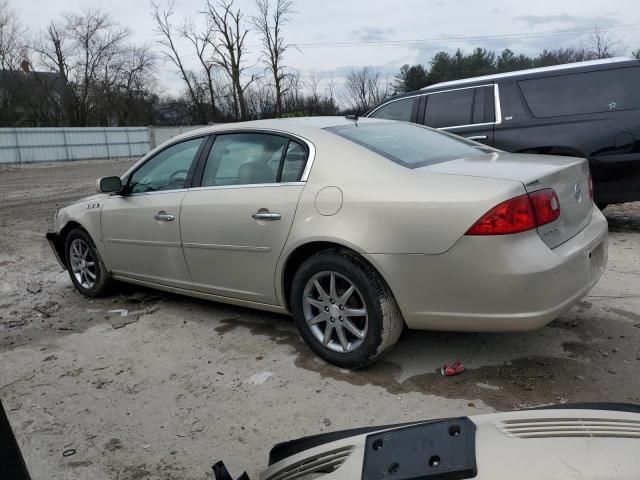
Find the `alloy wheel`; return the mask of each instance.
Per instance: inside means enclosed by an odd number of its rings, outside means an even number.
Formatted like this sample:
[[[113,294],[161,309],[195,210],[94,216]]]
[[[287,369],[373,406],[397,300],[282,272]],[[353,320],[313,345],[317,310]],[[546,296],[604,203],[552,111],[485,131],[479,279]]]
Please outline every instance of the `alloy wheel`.
[[[366,305],[362,295],[355,285],[346,277],[336,272],[328,271],[323,271],[312,276],[305,285],[303,296],[303,311],[306,322],[315,339],[326,348],[339,353],[351,353],[361,346],[366,336],[368,328],[368,318]]]
[[[90,247],[83,239],[77,238],[72,241],[69,250],[69,255],[72,272],[79,285],[86,289],[91,289],[95,284],[97,276],[96,260]]]

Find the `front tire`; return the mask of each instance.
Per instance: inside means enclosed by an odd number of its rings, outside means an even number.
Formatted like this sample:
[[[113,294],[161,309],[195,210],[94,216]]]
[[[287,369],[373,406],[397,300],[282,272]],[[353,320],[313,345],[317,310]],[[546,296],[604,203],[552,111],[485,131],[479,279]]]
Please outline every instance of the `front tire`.
[[[392,294],[379,274],[359,256],[347,250],[324,250],[310,257],[300,266],[293,279],[290,303],[296,325],[303,339],[315,353],[326,361],[340,367],[351,368],[361,368],[374,362],[390,349],[399,339],[404,323],[401,313]]]
[[[80,228],[76,228],[69,232],[65,240],[65,260],[70,277],[77,290],[84,295],[92,298],[106,295],[109,292],[112,285],[112,281],[92,239],[86,231]]]

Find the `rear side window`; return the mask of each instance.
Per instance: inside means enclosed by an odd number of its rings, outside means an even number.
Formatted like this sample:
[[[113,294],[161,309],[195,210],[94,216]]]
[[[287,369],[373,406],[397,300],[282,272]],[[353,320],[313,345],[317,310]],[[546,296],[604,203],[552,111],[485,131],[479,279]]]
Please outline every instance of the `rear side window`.
[[[429,126],[437,128],[466,125],[472,124],[472,111],[474,100],[474,89],[471,88],[440,93],[435,93],[428,95],[427,100],[425,123]]]
[[[519,81],[519,86],[534,117],[540,118],[634,109],[640,108],[640,67],[624,68],[573,74]]]
[[[303,146],[296,142],[290,140],[287,149],[284,160],[281,167],[280,180],[282,182],[296,182],[300,180],[304,169],[306,165],[307,153]]]
[[[482,87],[475,89],[475,94],[473,111],[472,116],[473,120],[472,121],[473,124],[486,123],[490,123],[495,122],[495,112],[494,91],[494,87]]]
[[[382,122],[378,123],[361,123],[357,125],[351,125],[331,127],[326,129],[332,132],[408,168],[416,168],[431,165],[449,160],[483,154],[486,150],[451,134],[436,131],[410,123]]]
[[[281,182],[296,182],[300,180],[305,167],[308,155],[307,149],[297,142],[283,136],[261,133],[231,133],[217,135],[208,156],[202,177],[201,186],[218,186],[260,184],[267,184]]]
[[[244,133],[226,134],[217,136],[209,153],[202,179],[201,186],[217,186],[276,183],[284,148],[288,142],[287,138],[268,134]]]
[[[406,121],[411,121],[415,103],[418,101],[418,97],[409,98],[393,101],[381,107],[373,112],[369,117],[384,119]]]

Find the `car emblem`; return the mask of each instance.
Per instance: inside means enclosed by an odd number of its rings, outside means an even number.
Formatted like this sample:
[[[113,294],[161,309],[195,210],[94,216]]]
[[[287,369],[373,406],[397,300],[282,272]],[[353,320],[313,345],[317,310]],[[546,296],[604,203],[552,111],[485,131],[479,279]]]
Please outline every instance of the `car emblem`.
[[[574,193],[577,203],[581,203],[582,201],[582,190],[579,184],[577,182],[574,187]]]

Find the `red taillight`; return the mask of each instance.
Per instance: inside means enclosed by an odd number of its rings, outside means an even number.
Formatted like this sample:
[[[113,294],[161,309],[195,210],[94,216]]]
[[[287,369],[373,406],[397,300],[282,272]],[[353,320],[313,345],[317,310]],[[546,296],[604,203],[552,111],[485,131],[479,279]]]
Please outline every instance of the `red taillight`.
[[[537,227],[536,220],[532,205],[528,195],[525,194],[506,201],[498,205],[492,209],[481,218],[466,232],[466,235],[499,235],[520,233]]]
[[[559,200],[555,191],[549,188],[549,189],[540,190],[529,194],[533,207],[535,213],[538,227],[556,220],[560,215],[560,207]]]
[[[590,199],[593,199],[593,194],[594,190],[593,185],[593,180],[592,175],[593,174],[589,173],[589,195]]]
[[[496,206],[488,212],[467,231],[465,235],[498,235],[513,234],[531,230],[555,220],[560,217],[560,205],[557,195],[553,189],[545,189],[510,199]]]

